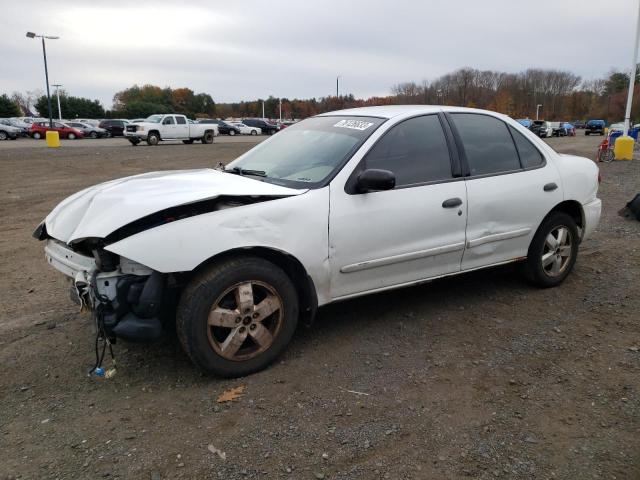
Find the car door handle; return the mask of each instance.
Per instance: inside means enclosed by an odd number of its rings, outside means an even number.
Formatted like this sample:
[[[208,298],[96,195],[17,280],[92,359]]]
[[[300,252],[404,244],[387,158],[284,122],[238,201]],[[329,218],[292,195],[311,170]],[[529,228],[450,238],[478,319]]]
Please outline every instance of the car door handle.
[[[546,192],[548,192],[556,190],[558,188],[557,184],[552,182],[545,185],[544,184],[543,190]]]
[[[459,206],[463,203],[461,199],[457,197],[453,198],[451,198],[444,201],[443,200],[442,207],[445,208],[454,208]]]

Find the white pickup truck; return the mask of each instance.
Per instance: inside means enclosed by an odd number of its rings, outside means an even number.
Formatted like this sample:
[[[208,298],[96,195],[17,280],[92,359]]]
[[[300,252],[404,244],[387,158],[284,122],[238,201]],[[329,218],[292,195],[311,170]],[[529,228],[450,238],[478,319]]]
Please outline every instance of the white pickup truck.
[[[153,146],[164,140],[181,140],[186,144],[192,144],[195,140],[199,140],[204,144],[210,144],[214,142],[214,137],[218,135],[218,129],[216,124],[203,124],[191,123],[184,115],[174,114],[154,114],[145,119],[143,122],[127,124],[124,131],[124,135],[130,142],[134,146],[145,140],[147,144]]]

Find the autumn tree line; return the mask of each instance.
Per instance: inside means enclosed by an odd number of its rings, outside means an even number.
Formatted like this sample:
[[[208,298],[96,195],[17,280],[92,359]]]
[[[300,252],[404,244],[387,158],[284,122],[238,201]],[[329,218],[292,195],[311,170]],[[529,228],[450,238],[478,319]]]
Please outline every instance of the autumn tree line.
[[[518,118],[535,118],[537,104],[540,105],[540,117],[549,120],[570,120],[593,118],[602,118],[610,122],[620,121],[624,115],[629,74],[612,71],[603,78],[586,80],[568,71],[549,69],[530,69],[517,73],[463,68],[431,80],[402,82],[393,86],[389,96],[360,99],[351,94],[308,99],[270,98],[230,103],[216,103],[209,93],[196,93],[188,88],[164,88],[152,85],[133,86],[114,94],[112,107],[106,111],[99,101],[69,95],[63,90],[60,98],[63,116],[67,118],[142,118],[154,113],[181,113],[193,118],[262,117],[263,107],[266,118],[279,118],[281,108],[283,119],[298,119],[333,110],[372,105],[415,104],[431,104],[465,106],[493,110]],[[19,116],[15,113],[47,115],[47,98],[40,92],[15,93],[0,95],[0,117]],[[636,121],[640,119],[640,73],[638,70],[631,117]],[[55,96],[52,100],[54,116],[58,113]]]

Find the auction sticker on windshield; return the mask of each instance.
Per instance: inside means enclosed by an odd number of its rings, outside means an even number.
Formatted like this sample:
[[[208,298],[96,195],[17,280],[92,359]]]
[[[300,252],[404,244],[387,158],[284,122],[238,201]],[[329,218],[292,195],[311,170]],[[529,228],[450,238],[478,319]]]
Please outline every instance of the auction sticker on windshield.
[[[354,129],[363,131],[374,125],[374,123],[356,120],[342,120],[334,125],[334,127]]]

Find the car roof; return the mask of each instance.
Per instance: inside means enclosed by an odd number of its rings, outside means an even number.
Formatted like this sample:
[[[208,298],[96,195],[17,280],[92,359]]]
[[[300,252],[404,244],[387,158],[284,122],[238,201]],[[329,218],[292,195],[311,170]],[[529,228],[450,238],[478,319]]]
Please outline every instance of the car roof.
[[[398,116],[414,115],[436,113],[441,111],[446,112],[489,113],[496,116],[503,117],[505,116],[493,111],[462,107],[434,105],[388,105],[384,106],[375,106],[354,108],[323,113],[317,116],[362,116],[375,117],[389,119]]]

